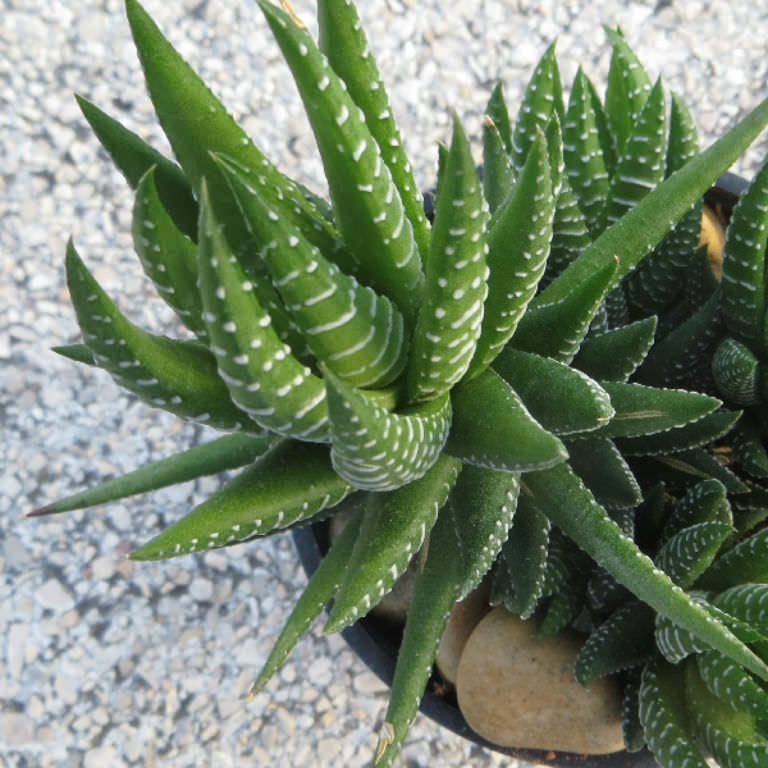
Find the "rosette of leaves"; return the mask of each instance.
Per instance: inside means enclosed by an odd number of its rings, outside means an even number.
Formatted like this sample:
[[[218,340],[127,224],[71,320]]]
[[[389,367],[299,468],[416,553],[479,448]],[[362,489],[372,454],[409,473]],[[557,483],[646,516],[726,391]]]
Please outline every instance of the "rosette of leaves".
[[[449,610],[490,574],[498,599],[525,616],[545,601],[551,630],[583,618],[584,592],[572,576],[593,565],[664,621],[755,679],[768,679],[768,664],[738,627],[704,595],[684,589],[634,541],[627,512],[642,502],[642,489],[626,455],[678,466],[725,433],[739,416],[705,393],[629,379],[653,363],[655,312],[670,305],[692,247],[693,205],[768,123],[766,102],[706,151],[698,153],[685,109],[675,99],[668,128],[662,85],[646,87],[622,35],[612,32],[613,61],[605,105],[580,71],[566,109],[552,47],[536,69],[513,127],[500,87],[490,96],[484,130],[482,182],[460,121],[454,117],[451,142],[440,150],[434,221],[428,221],[385,91],[354,6],[346,0],[319,0],[317,43],[289,8],[257,1],[292,71],[317,142],[328,185],[328,201],[279,171],[167,41],[136,0],[125,4],[152,102],[176,159],[170,160],[83,98],[79,104],[99,138],[135,190],[133,232],[136,251],[151,281],[191,332],[188,339],[152,335],[133,324],[96,282],[70,242],[66,257],[67,279],[84,342],[57,349],[64,355],[101,368],[149,404],[232,433],[38,510],[39,515],[83,507],[227,469],[243,468],[214,495],[131,554],[135,560],[159,559],[238,543],[354,509],[353,517],[311,578],[254,687],[263,687],[310,623],[332,602],[327,630],[340,631],[373,608],[415,556],[420,565],[375,764],[390,765],[416,711]],[[649,288],[643,264],[681,264]],[[653,294],[649,312],[636,312],[646,294]]]

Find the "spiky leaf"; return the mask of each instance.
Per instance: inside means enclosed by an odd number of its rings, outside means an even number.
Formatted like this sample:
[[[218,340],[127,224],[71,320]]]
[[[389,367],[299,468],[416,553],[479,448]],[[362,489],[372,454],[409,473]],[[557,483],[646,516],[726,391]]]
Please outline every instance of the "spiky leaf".
[[[498,374],[489,369],[479,375],[462,382],[452,390],[453,417],[450,434],[445,447],[446,452],[461,459],[467,463],[491,469],[510,471],[520,471],[551,466],[565,459],[566,453],[563,444],[557,437],[546,430],[532,417],[517,394]]]
[[[669,575],[671,579],[684,588],[689,588],[711,563],[721,547],[734,531],[732,526],[719,522],[705,522],[687,527],[670,537],[656,555],[655,560],[656,564]]]
[[[418,553],[438,517],[438,512],[443,506],[459,472],[460,464],[457,460],[443,456],[419,479],[388,493],[367,493],[362,523],[346,572],[337,594],[325,628],[326,633],[338,632],[368,613],[393,586],[397,578],[404,572],[412,558]]]
[[[768,666],[757,657],[709,612],[671,582],[618,526],[596,502],[592,496],[566,464],[561,464],[544,471],[528,473],[523,478],[524,488],[528,488],[537,504],[556,525],[620,583],[626,586],[641,600],[655,609],[660,616],[673,616],[679,625],[692,632],[703,641],[768,680]]]
[[[267,0],[257,0],[292,72],[313,130],[323,163],[338,227],[346,243],[359,262],[369,285],[394,300],[408,321],[412,321],[418,309],[423,283],[420,260],[411,222],[407,218],[401,198],[377,143],[365,121],[363,113],[306,30],[301,27],[284,11]]]
[[[573,360],[573,365],[595,378],[605,380],[626,381],[641,363],[653,344],[657,321],[655,317],[650,317],[596,334],[587,336]]]
[[[161,407],[179,416],[230,430],[243,428],[257,433],[262,430],[233,404],[226,386],[217,373],[215,359],[208,349],[196,342],[179,341],[147,333],[131,323],[105,293],[85,266],[70,241],[66,254],[67,283],[83,336],[98,365],[110,372],[116,381],[152,405]]]
[[[198,269],[204,312],[203,317],[220,372],[238,406],[266,429],[288,437],[321,442],[328,442],[328,412],[323,381],[294,357],[290,349],[278,336],[269,313],[259,302],[251,282],[234,256],[208,202],[207,187],[202,185]]]
[[[594,438],[586,437],[566,443],[569,453],[569,463],[600,503],[609,507],[634,507],[642,501],[642,491],[628,464],[614,443],[606,438]]]
[[[588,432],[608,423],[614,414],[608,394],[593,380],[579,371],[549,358],[508,347],[495,359],[493,367],[511,386],[520,397],[534,418],[546,429],[557,435],[565,435]]]
[[[333,471],[327,446],[293,441],[282,441],[263,456],[186,515],[130,555],[133,560],[160,559],[229,545],[293,526],[336,504],[350,492],[350,486]]]
[[[406,214],[413,228],[416,241],[422,256],[428,251],[429,229],[419,188],[415,181],[391,108],[388,96],[369,46],[354,4],[343,0],[319,0],[317,7],[320,48],[327,58],[331,67],[344,82],[355,104],[361,108],[368,128],[381,149],[383,160],[391,172],[393,181],[401,197]]]
[[[383,387],[398,376],[405,365],[407,348],[403,316],[392,302],[343,272],[321,252],[301,231],[279,215],[272,204],[252,182],[245,168],[223,157],[219,157],[220,167],[245,215],[248,228],[263,245],[260,254],[285,305],[314,356],[341,378],[357,387]]]
[[[271,441],[270,437],[234,434],[220,437],[150,464],[77,493],[64,497],[33,512],[28,516],[40,516],[84,508],[155,490],[249,464],[268,448]]]
[[[332,458],[336,471],[356,488],[367,490],[384,491],[394,490],[423,476],[439,457],[445,444],[451,424],[451,401],[447,395],[413,407],[401,413],[390,413],[364,393],[343,382],[331,373],[325,371],[332,447]]]
[[[548,555],[548,544],[551,525],[545,514],[538,509],[529,496],[523,494],[518,497],[516,510],[508,536],[497,562],[492,584],[491,605],[504,605],[510,612],[518,614],[525,620],[531,616],[543,592]]]
[[[191,238],[195,238],[197,234],[198,207],[188,180],[181,168],[149,145],[144,140],[81,96],[76,96],[78,105],[97,137],[132,188],[136,188],[144,175],[153,168],[159,197],[179,230]]]
[[[176,312],[184,324],[199,337],[205,338],[207,331],[202,318],[202,307],[197,285],[197,260],[195,243],[178,229],[161,201],[156,184],[157,170],[153,168],[144,175],[138,184],[133,212],[133,222],[132,226],[134,247],[145,271],[153,282],[160,295]]]
[[[752,676],[717,652],[707,652],[696,656],[698,670],[701,678],[711,693],[726,704],[736,710],[749,713],[758,718],[764,717],[768,711],[768,692],[756,682]]]
[[[768,241],[768,212],[765,208],[764,201],[768,192],[768,163],[756,175],[748,188],[741,196],[733,211],[731,221],[727,229],[722,271],[723,301],[723,316],[730,331],[742,341],[763,344],[763,326],[765,310],[765,254]]]
[[[693,422],[712,412],[720,405],[720,401],[715,398],[695,392],[651,387],[633,383],[613,382],[601,382],[601,386],[608,392],[616,414],[609,424],[599,429],[595,434],[604,437],[628,437],[651,434],[661,432]]]
[[[660,658],[643,667],[639,696],[639,713],[647,744],[659,763],[669,768],[707,768],[707,763],[697,748],[691,734],[685,702],[683,670],[664,663]]]
[[[551,172],[549,165],[545,138],[540,134],[534,143],[518,180],[504,203],[495,213],[489,228],[487,262],[490,272],[481,333],[468,375],[474,375],[491,363],[513,334],[537,288],[545,267],[552,235],[552,223],[554,212]]]
[[[357,510],[321,560],[317,568],[311,575],[306,586],[299,597],[290,614],[258,676],[249,690],[249,697],[253,696],[264,687],[283,663],[302,635],[335,595],[349,566],[349,560],[357,537],[361,522],[361,511]]]
[[[469,144],[459,121],[455,116],[452,141],[437,193],[437,206],[427,259],[424,294],[413,335],[407,379],[409,401],[429,399],[447,392],[465,373],[473,356],[483,320],[483,307],[488,290],[487,241],[488,211],[474,165]]]
[[[768,582],[768,528],[764,528],[753,535],[743,540],[718,558],[701,578],[699,584],[702,588],[722,590],[746,582]]]

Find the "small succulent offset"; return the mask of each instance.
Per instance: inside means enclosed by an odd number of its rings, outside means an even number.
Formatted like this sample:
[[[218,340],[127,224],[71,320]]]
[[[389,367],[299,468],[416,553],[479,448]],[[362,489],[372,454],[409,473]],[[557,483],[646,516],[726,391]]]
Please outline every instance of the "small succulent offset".
[[[49,505],[33,514],[64,512],[237,467],[243,470],[207,500],[131,554],[135,560],[158,559],[230,545],[353,510],[349,520],[307,585],[253,688],[263,688],[311,622],[331,603],[327,631],[341,631],[375,606],[415,557],[418,573],[375,764],[390,765],[417,710],[450,609],[484,580],[490,580],[492,600],[525,617],[536,615],[542,633],[575,626],[589,633],[575,671],[581,682],[618,672],[625,683],[627,748],[649,746],[664,768],[705,765],[699,742],[724,766],[768,765],[768,529],[759,527],[768,516],[766,281],[764,258],[768,228],[768,170],[763,169],[733,214],[720,281],[698,245],[701,197],[768,123],[767,101],[707,150],[699,152],[693,120],[677,96],[669,109],[661,81],[652,84],[620,32],[608,31],[613,52],[605,100],[580,70],[565,102],[552,46],[536,68],[513,126],[499,85],[486,106],[481,179],[460,121],[454,117],[451,144],[440,148],[434,219],[428,220],[378,72],[351,0],[318,0],[319,43],[288,7],[257,0],[291,69],[317,141],[328,184],[329,202],[278,171],[167,41],[136,0],[125,2],[152,101],[179,165],[82,98],[83,113],[135,191],[133,242],[145,271],[191,333],[185,340],[156,336],[136,327],[104,292],[69,243],[66,259],[68,284],[84,340],[56,351],[104,370],[146,402],[230,434]]]

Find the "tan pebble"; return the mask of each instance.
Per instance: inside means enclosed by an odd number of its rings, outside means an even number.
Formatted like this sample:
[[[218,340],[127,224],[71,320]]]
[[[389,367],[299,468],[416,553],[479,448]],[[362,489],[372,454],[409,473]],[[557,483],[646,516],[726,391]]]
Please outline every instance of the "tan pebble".
[[[440,642],[436,658],[437,667],[442,676],[449,682],[455,684],[459,660],[467,639],[480,621],[491,609],[488,603],[490,591],[489,585],[484,583],[460,602],[456,604],[452,610],[445,630]]]
[[[596,680],[586,689],[576,682],[573,670],[576,655],[582,642],[579,636],[565,632],[552,637],[535,638],[535,624],[531,621],[525,622],[501,608],[495,608],[483,618],[472,633],[464,648],[457,671],[457,693],[459,705],[468,723],[478,734],[499,745],[580,753],[604,754],[621,750],[623,746],[621,723],[621,695],[617,682],[612,679]]]

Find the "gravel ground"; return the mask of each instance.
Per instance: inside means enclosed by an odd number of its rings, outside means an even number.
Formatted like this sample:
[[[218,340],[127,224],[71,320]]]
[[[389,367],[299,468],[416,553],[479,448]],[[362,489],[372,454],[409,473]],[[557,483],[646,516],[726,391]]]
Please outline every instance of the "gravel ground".
[[[76,340],[77,330],[64,288],[63,250],[70,233],[98,278],[131,317],[148,328],[173,333],[173,318],[148,291],[130,249],[130,194],[80,117],[71,92],[81,92],[161,148],[119,0],[3,0],[0,40],[0,118],[2,170],[0,177],[0,308],[0,624],[0,766],[11,768],[54,766],[108,767],[361,766],[368,763],[387,692],[340,639],[311,632],[267,691],[246,704],[243,695],[305,581],[288,536],[159,564],[134,564],[125,553],[204,497],[215,485],[209,480],[110,506],[42,521],[23,519],[24,512],[97,479],[136,467],[208,436],[124,395],[106,376],[57,358],[48,347]],[[616,0],[565,3],[554,0],[465,0],[451,5],[437,0],[360,0],[360,6],[421,184],[433,183],[437,141],[447,139],[451,108],[456,110],[477,139],[483,107],[495,79],[502,78],[510,104],[516,103],[535,60],[555,36],[566,83],[580,63],[601,84],[608,64],[601,24],[620,24],[653,75],[663,70],[667,85],[685,96],[706,144],[766,95],[768,17],[764,3]],[[146,0],[147,9],[279,165],[311,186],[322,189],[321,170],[292,83],[254,3],[231,0]],[[419,716],[403,752],[401,766],[513,766],[517,763],[472,747]],[[751,174],[768,147],[764,137],[735,170]],[[308,22],[312,16],[311,0],[295,6]]]

